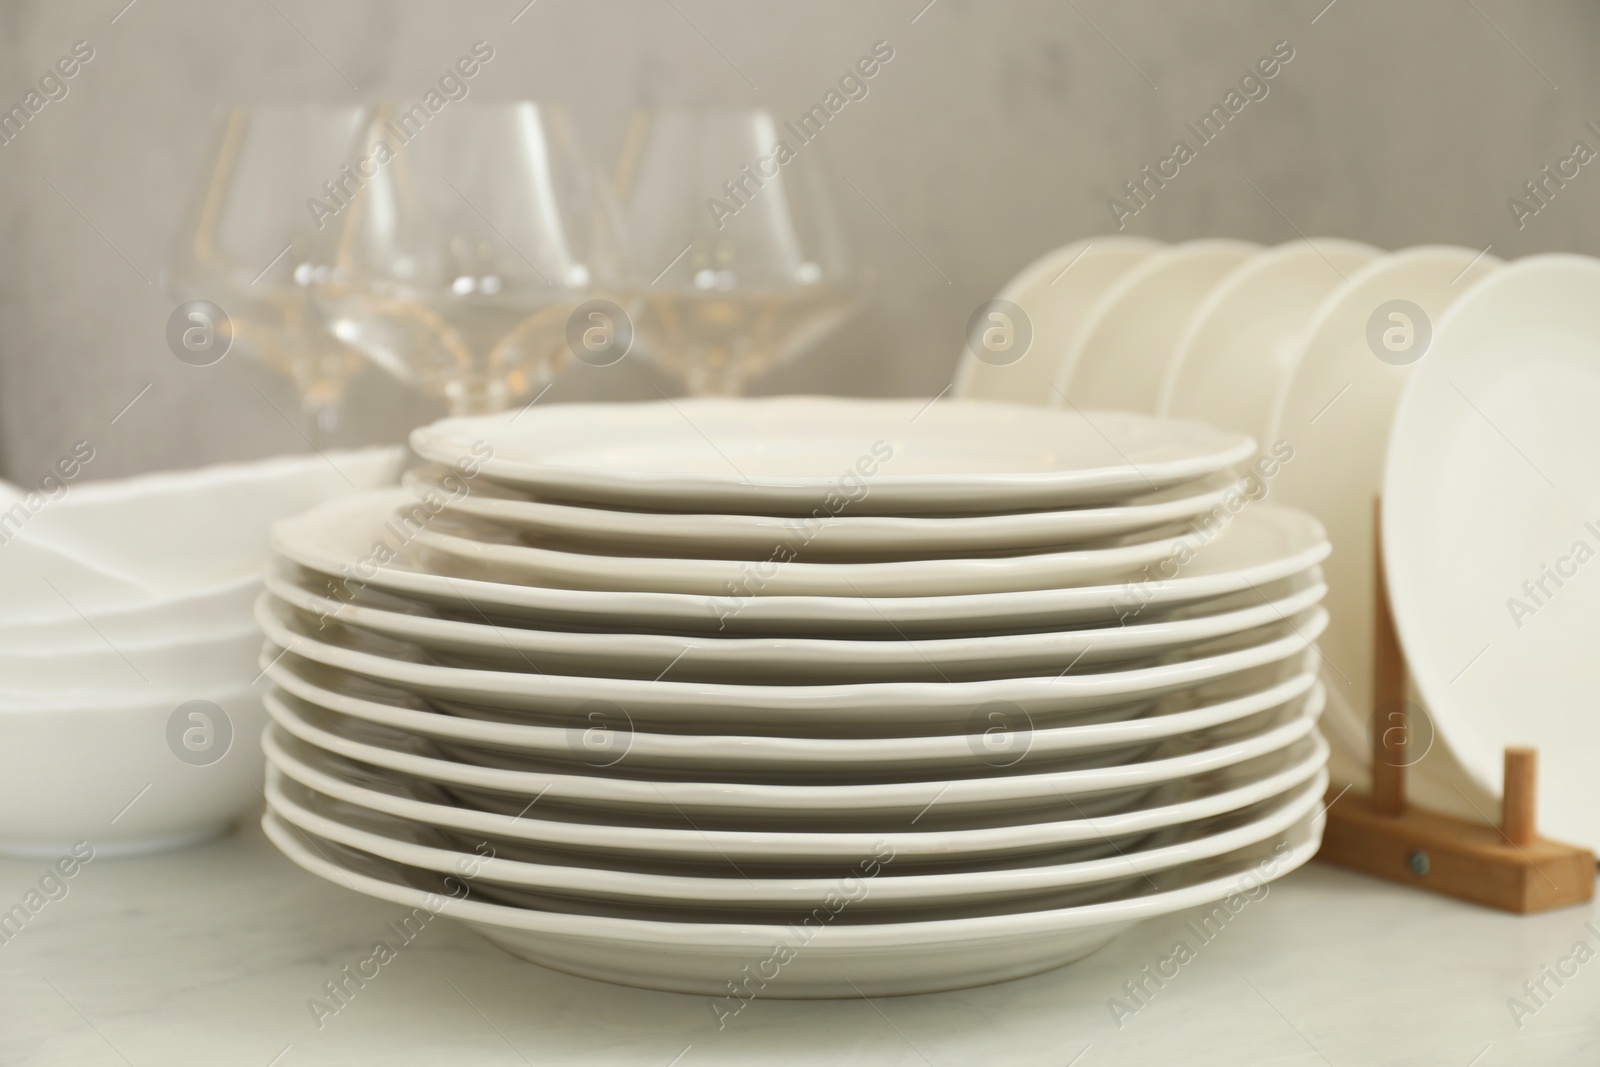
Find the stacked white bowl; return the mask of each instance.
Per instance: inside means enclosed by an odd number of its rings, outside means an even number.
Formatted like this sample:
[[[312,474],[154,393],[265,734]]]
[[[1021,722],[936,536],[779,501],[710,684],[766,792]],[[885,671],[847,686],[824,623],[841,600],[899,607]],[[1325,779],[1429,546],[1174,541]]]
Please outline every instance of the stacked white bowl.
[[[151,851],[202,839],[225,830],[259,795],[261,706],[256,659],[261,638],[252,618],[272,521],[337,496],[396,482],[405,451],[389,448],[287,458],[81,484],[58,472],[38,487],[0,487],[0,853],[56,855],[85,840],[100,854]]]
[[[1138,920],[1214,901],[1235,911],[1310,856],[1319,844],[1327,749],[1313,727],[1322,702],[1314,642],[1325,621],[1319,563],[1329,548],[1314,519],[1262,503],[1251,439],[1186,421],[980,403],[785,398],[536,408],[512,416],[442,422],[412,435],[427,465],[408,472],[404,489],[345,498],[278,525],[260,620],[267,637],[268,836],[308,871],[376,897],[462,920],[519,955],[554,968],[626,984],[708,994],[730,1016],[755,996],[811,997],[941,990],[1030,974],[1080,958]]]

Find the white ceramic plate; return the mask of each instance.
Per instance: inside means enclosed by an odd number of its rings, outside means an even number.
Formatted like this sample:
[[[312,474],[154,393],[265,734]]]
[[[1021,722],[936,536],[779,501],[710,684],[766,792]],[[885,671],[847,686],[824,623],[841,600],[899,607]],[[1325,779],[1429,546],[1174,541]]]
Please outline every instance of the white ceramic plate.
[[[686,864],[712,868],[849,864],[885,842],[905,869],[939,867],[956,858],[966,863],[1003,862],[1112,843],[1241,809],[1293,789],[1314,778],[1327,762],[1328,745],[1316,734],[1277,752],[1203,775],[1175,781],[1152,790],[1144,803],[1125,811],[1090,817],[1060,808],[1047,817],[997,825],[989,819],[974,827],[946,825],[937,806],[908,826],[885,832],[741,830],[703,829],[683,823],[659,826],[567,819],[534,804],[512,814],[466,807],[434,783],[370,767],[324,751],[274,729],[263,734],[262,744],[272,765],[289,777],[321,793],[369,809],[450,831],[461,839],[522,842],[561,854],[616,858],[619,863]]]
[[[737,722],[771,728],[778,725],[908,733],[915,726],[932,733],[953,723],[965,723],[976,708],[999,700],[1039,719],[1164,695],[1294,657],[1309,647],[1326,624],[1326,612],[1317,607],[1279,623],[1187,650],[1158,665],[1084,674],[1066,672],[968,682],[894,682],[797,685],[750,685],[558,675],[441,666],[414,646],[348,630],[339,624],[318,621],[265,594],[257,606],[257,619],[271,644],[310,660],[404,688],[428,697],[536,713],[566,714],[597,701],[618,705],[639,724],[693,724],[694,730]]]
[[[715,596],[746,588],[761,596],[946,596],[1102,585],[1135,576],[1139,571],[1173,555],[1193,538],[1184,528],[1165,527],[1159,536],[1029,555],[849,563],[809,563],[802,548],[797,555],[775,555],[772,563],[710,559],[586,554],[533,546],[498,528],[438,521],[415,532],[413,542],[421,551],[441,554],[452,561],[448,569],[468,577],[512,583],[621,592],[647,591]]]
[[[538,500],[480,479],[463,494],[459,482],[436,465],[408,470],[403,481],[414,497],[442,500],[445,513],[480,519],[556,540],[643,555],[767,560],[779,546],[803,547],[803,559],[906,559],[1046,548],[1130,534],[1197,517],[1230,499],[1239,483],[1225,473],[1109,506],[988,515],[902,517],[842,514],[819,519],[750,515],[632,511],[564,505]]]
[[[469,658],[480,665],[555,673],[660,678],[670,672],[675,679],[739,682],[865,681],[951,681],[1058,672],[1068,665],[1085,670],[1130,658],[1155,655],[1274,622],[1320,603],[1325,589],[1317,567],[1285,580],[1177,611],[1144,613],[1118,625],[1041,633],[885,641],[818,638],[721,637],[631,633],[593,633],[508,627],[444,617],[414,602],[363,591],[350,600],[337,597],[337,583],[313,572],[281,565],[267,575],[266,586],[275,596],[300,610],[443,654]]]
[[[1315,681],[1314,653],[1307,652],[1300,661],[1245,692],[1190,690],[1167,698],[1147,714],[1136,718],[1035,729],[1025,719],[983,714],[971,733],[891,738],[820,738],[761,735],[667,734],[635,730],[627,720],[574,716],[566,725],[540,725],[466,709],[447,715],[402,690],[336,672],[293,657],[283,657],[265,668],[266,676],[284,692],[314,706],[418,736],[602,768],[618,766],[669,772],[697,771],[711,777],[806,773],[841,777],[929,772],[941,767],[981,773],[1108,749],[1142,746],[1239,721],[1278,708],[1311,692]],[[1319,692],[1308,698],[1313,705],[1323,700]]]
[[[644,403],[558,404],[502,415],[443,420],[412,432],[412,447],[429,460],[450,465],[486,452],[475,475],[559,500],[672,511],[715,511],[797,516],[956,514],[1043,509],[1116,502],[1216,473],[1252,455],[1254,446],[1244,436],[1199,423],[1117,412],[1061,411],[973,401],[878,400],[819,397],[703,398]]]
[[[1374,506],[1380,492],[1389,426],[1404,383],[1427,350],[1428,336],[1453,302],[1501,263],[1497,258],[1463,248],[1427,246],[1386,255],[1358,270],[1320,306],[1276,401],[1269,440],[1288,442],[1294,456],[1281,464],[1272,484],[1272,500],[1316,515],[1338,547],[1325,566],[1330,586],[1330,626],[1321,642],[1330,697],[1325,727],[1343,730],[1352,751],[1364,759],[1369,748],[1364,740],[1372,699],[1375,542],[1376,526]],[[1398,351],[1369,343],[1369,324],[1376,321],[1380,330],[1410,329],[1408,346],[1403,332],[1390,336]],[[1405,300],[1421,309],[1422,323],[1412,311],[1391,306]],[[1407,316],[1405,322],[1388,318],[1394,312]]]
[[[794,829],[907,825],[937,802],[942,817],[958,814],[1006,814],[1065,802],[1072,806],[1089,798],[1101,798],[1100,812],[1126,807],[1131,792],[1212,771],[1281,750],[1314,731],[1316,705],[1307,700],[1295,703],[1244,737],[1205,745],[1199,739],[1178,739],[1156,747],[1152,758],[1132,763],[1058,771],[925,781],[836,784],[789,784],[642,779],[522,770],[511,757],[471,764],[439,757],[432,744],[396,731],[332,714],[280,693],[269,693],[263,700],[276,726],[309,744],[359,762],[447,785],[502,794],[514,807],[537,800],[628,817],[659,818],[677,816],[726,825],[780,824]]]
[[[964,347],[958,362],[953,391],[956,397],[1034,405],[1047,404],[1061,356],[1093,306],[1116,280],[1163,246],[1157,241],[1129,236],[1107,235],[1070,243],[1033,261],[1005,286],[997,298],[1015,304],[1025,317],[1032,336],[1031,344],[1019,359],[1011,360],[1006,353],[995,364],[978,359],[970,347]]]
[[[1540,829],[1551,838],[1600,848],[1600,806],[1595,803],[1595,776],[1600,764],[1600,719],[1594,708],[1600,669],[1600,464],[1600,262],[1575,256],[1538,256],[1507,265],[1479,284],[1440,322],[1429,354],[1415,367],[1396,412],[1384,477],[1383,543],[1392,605],[1409,666],[1438,731],[1479,785],[1498,793],[1504,745],[1532,744],[1540,750]]]
[[[1309,320],[1321,302],[1343,284],[1351,274],[1381,253],[1377,248],[1354,242],[1319,237],[1313,241],[1294,241],[1263,252],[1229,275],[1196,310],[1164,381],[1156,410],[1162,414],[1186,418],[1203,417],[1213,424],[1253,435],[1265,451],[1272,445],[1266,435],[1280,384],[1290,373]]]
[[[851,597],[725,596],[556,589],[481,581],[431,572],[409,546],[417,528],[392,521],[393,492],[376,492],[330,502],[273,527],[275,551],[290,561],[341,580],[343,600],[367,586],[476,617],[588,629],[647,629],[664,632],[757,633],[838,637],[973,634],[1061,628],[1072,624],[1132,619],[1142,613],[1204,601],[1298,574],[1324,559],[1329,549],[1318,523],[1301,512],[1249,503],[1208,540],[1209,522],[1198,527],[1195,541],[1204,543],[1187,563],[1153,570],[1149,578],[1120,585],[944,597],[855,598]]]
[[[377,860],[326,841],[311,845],[270,811],[262,821],[267,835],[292,861],[319,877],[406,907],[419,907],[469,923],[494,942],[542,965],[601,980],[729,999],[728,1012],[743,1002],[729,995],[728,985],[754,969],[771,968],[760,995],[785,998],[910,994],[996,982],[1052,969],[1090,954],[1136,922],[1240,894],[1259,896],[1265,884],[1305,863],[1320,844],[1322,816],[1310,816],[1276,840],[1153,876],[1156,888],[1141,885],[1132,897],[1055,910],[903,923],[815,922],[804,926],[668,922],[546,912],[470,899],[470,883]]]
[[[613,901],[662,909],[664,919],[683,908],[808,911],[842,889],[840,877],[721,877],[522,860],[491,845],[486,853],[461,850],[449,836],[426,826],[327,798],[271,770],[266,789],[267,804],[286,821],[315,836],[396,863],[446,874],[475,868],[477,881],[583,900]],[[864,912],[1005,902],[1018,911],[1018,900],[1068,889],[1134,879],[1215,857],[1277,837],[1322,805],[1321,775],[1310,783],[1248,809],[1175,828],[1157,836],[1154,845],[1098,858],[934,874],[894,874],[891,868],[867,887],[857,878],[842,885]]]
[[[1192,313],[1227,274],[1261,250],[1258,244],[1231,240],[1202,240],[1183,243],[1154,253],[1123,275],[1103,296],[1065,352],[1048,403],[1058,408],[1068,402],[1080,408],[1155,412],[1158,391],[1168,363],[1175,357]]]

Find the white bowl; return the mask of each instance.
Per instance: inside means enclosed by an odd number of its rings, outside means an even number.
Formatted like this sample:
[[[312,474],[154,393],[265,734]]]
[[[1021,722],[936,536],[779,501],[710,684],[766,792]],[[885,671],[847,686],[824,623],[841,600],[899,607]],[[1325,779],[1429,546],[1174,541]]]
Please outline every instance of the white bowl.
[[[256,661],[261,644],[259,631],[247,616],[224,631],[198,639],[171,640],[164,637],[139,643],[99,641],[95,646],[69,646],[56,650],[15,651],[0,645],[0,707],[15,700],[30,702],[55,700],[57,692],[68,691],[82,695],[100,691],[123,693],[133,700],[155,691],[194,693],[250,684],[260,673]]]
[[[31,708],[0,707],[0,854],[56,857],[82,840],[94,848],[97,856],[144,853],[179,847],[220,835],[258,800],[263,767],[259,738],[265,717],[257,691],[248,685],[209,691],[171,692],[135,699],[110,700],[64,694]],[[223,720],[210,723],[210,750],[224,753],[205,765],[206,723],[177,710],[195,697],[210,702],[224,712],[230,740],[223,749]],[[183,732],[190,731],[189,744],[202,751],[184,749]]]
[[[72,485],[61,498],[49,502],[17,530],[14,541],[43,546],[158,595],[175,595],[221,584],[259,571],[266,557],[271,524],[336,496],[395,483],[406,454],[400,447],[280,457],[261,462],[216,465],[189,471],[145,475],[121,480]],[[62,615],[59,603],[10,604],[0,620]],[[76,603],[82,611],[117,605],[113,603]]]
[[[6,535],[11,528],[5,507],[0,501],[0,626],[14,619],[25,621],[33,614],[78,618],[77,610],[123,610],[148,601],[155,594],[147,586],[124,575],[90,563],[48,544]]]
[[[259,575],[249,574],[192,593],[148,598],[135,605],[98,611],[72,612],[51,618],[41,617],[18,622],[0,621],[0,648],[8,652],[64,652],[69,650],[104,649],[107,643],[151,642],[159,638],[172,642],[203,637],[249,622],[261,584]]]

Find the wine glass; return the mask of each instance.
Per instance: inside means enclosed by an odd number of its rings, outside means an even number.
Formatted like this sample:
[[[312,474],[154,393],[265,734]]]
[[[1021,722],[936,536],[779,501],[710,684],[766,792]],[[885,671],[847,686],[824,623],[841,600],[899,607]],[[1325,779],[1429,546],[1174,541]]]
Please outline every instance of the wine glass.
[[[572,356],[568,319],[585,300],[622,292],[627,272],[611,195],[559,108],[517,101],[503,104],[456,103],[437,113],[381,104],[363,132],[349,195],[331,207],[324,246],[330,270],[313,285],[334,331],[396,377],[427,394],[444,398],[455,415],[501,410],[549,380]]]
[[[318,225],[307,198],[323,195],[322,183],[337,177],[371,111],[359,106],[272,105],[232,109],[223,123],[204,179],[194,198],[168,264],[167,285],[181,299],[205,298],[218,302],[229,316],[235,345],[294,382],[313,435],[324,438],[336,430],[349,383],[366,365],[361,353],[332,335],[310,300],[308,284],[319,268],[314,261]]]
[[[634,118],[625,141],[616,180],[635,259],[640,269],[637,331],[650,358],[682,377],[694,395],[738,395],[751,379],[807,349],[846,319],[856,306],[855,281],[818,150],[806,130],[778,124],[768,110],[722,109],[666,110]]]

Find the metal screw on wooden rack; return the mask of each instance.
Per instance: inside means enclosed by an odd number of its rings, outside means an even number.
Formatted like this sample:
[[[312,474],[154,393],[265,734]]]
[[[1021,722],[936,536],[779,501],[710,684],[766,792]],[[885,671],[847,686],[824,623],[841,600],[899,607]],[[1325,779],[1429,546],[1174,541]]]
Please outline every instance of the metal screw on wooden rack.
[[[1418,877],[1425,877],[1430,871],[1430,859],[1424,850],[1418,849],[1411,852],[1407,858],[1407,866],[1411,873]]]

